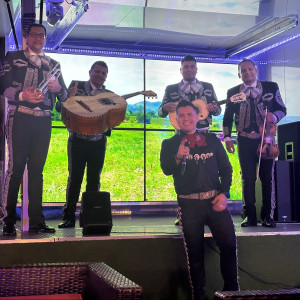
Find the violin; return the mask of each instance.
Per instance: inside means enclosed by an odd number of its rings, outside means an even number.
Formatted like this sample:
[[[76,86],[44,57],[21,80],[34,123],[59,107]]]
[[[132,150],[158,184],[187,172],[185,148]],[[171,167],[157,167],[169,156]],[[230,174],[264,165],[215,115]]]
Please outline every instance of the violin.
[[[271,122],[266,121],[266,116],[265,119],[264,123],[261,127],[260,125],[259,131],[262,137],[262,139],[260,145],[258,146],[257,153],[263,159],[274,159],[278,157],[279,155],[279,148],[277,144],[275,142],[275,137],[277,133],[277,128],[275,124]]]
[[[258,147],[257,152],[258,157],[259,155],[259,161],[257,171],[257,175],[256,180],[258,180],[261,159],[274,159],[278,157],[279,155],[279,148],[277,144],[275,142],[275,137],[277,133],[277,129],[276,125],[272,122],[267,121],[267,116],[268,110],[266,106],[264,122],[262,126],[259,127],[259,131],[262,137],[261,142]]]

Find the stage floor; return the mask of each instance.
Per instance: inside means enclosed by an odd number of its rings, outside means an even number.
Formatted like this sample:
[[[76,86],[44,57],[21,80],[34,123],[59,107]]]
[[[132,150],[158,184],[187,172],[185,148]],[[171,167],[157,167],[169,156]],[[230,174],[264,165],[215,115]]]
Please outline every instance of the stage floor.
[[[66,229],[58,229],[61,218],[47,220],[47,224],[56,228],[56,232],[52,234],[39,234],[20,231],[20,221],[17,222],[17,237],[4,237],[0,225],[0,244],[1,250],[0,265],[78,262],[104,262],[131,280],[143,287],[143,300],[157,299],[188,300],[190,291],[186,259],[180,227],[174,225],[176,214],[163,214],[113,215],[113,226],[110,236],[93,235],[89,236],[83,236],[77,219],[76,228]],[[241,228],[241,215],[233,215],[233,220],[235,225],[238,245],[239,279],[241,290],[264,290],[300,287],[300,262],[298,255],[300,244],[300,223],[277,223],[277,228],[264,228],[259,223],[257,227]],[[217,247],[207,226],[204,231],[206,236],[205,251],[206,277],[206,292],[211,300],[215,291],[222,290],[223,283],[219,267],[220,259]]]
[[[53,219],[47,220],[47,224],[56,228],[56,232],[53,234],[41,234],[25,232],[21,231],[20,221],[16,223],[17,237],[7,237],[2,235],[2,226],[0,226],[0,243],[9,243],[28,242],[57,241],[84,239],[92,239],[129,238],[139,237],[148,238],[146,237],[153,238],[158,236],[169,237],[180,237],[181,233],[180,226],[174,226],[175,216],[171,215],[151,215],[113,215],[113,225],[110,236],[103,236],[99,235],[85,236],[82,235],[82,228],[79,227],[79,221],[77,220],[75,228],[65,229],[58,229],[57,227],[61,220],[62,219]],[[237,236],[253,236],[276,235],[291,235],[300,234],[300,223],[277,223],[276,228],[264,228],[259,222],[257,227],[243,228],[240,225],[242,220],[240,216],[234,214],[233,219],[235,226]],[[206,226],[205,231],[206,236],[211,236],[210,230]]]

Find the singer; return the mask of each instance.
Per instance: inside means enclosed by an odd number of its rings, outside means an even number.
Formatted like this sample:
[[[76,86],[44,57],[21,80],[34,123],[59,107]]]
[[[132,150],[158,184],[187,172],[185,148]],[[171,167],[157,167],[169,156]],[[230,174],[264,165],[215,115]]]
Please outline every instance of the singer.
[[[204,226],[208,225],[219,248],[221,259],[221,271],[224,281],[223,290],[233,291],[239,289],[237,269],[237,251],[235,231],[231,216],[227,208],[227,201],[232,179],[232,168],[225,150],[218,138],[212,133],[198,132],[196,128],[198,119],[197,115],[198,109],[189,101],[181,100],[176,109],[177,121],[181,131],[169,139],[163,140],[161,149],[160,158],[161,167],[165,175],[172,175],[177,196],[180,225],[182,230],[187,258],[193,296],[195,300],[206,299],[204,288],[205,282],[204,255]]]

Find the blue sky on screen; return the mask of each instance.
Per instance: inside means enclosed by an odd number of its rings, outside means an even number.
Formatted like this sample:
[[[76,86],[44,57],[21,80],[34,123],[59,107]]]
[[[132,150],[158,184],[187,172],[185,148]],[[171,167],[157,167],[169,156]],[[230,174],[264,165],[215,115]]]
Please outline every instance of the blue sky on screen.
[[[122,95],[143,90],[143,61],[138,59],[91,56],[64,54],[57,54],[52,53],[48,55],[61,63],[63,76],[67,87],[72,80],[89,80],[89,68],[96,60],[102,60],[107,63],[109,70],[106,82],[106,87],[119,95]],[[166,85],[177,83],[181,80],[180,65],[180,61],[170,61],[146,60],[146,90],[152,90],[158,94],[157,99],[149,99],[149,101],[160,101],[163,97]],[[198,63],[198,70],[197,79],[212,83],[214,87],[219,100],[225,99],[227,90],[240,82],[237,75],[237,69],[236,65],[224,64]],[[140,97],[129,98],[128,101],[131,104],[141,101]]]
[[[50,56],[61,63],[64,80],[68,87],[72,80],[89,80],[89,71],[92,64],[96,61],[100,60],[105,61],[108,66],[108,76],[105,84],[107,89],[111,90],[118,95],[123,95],[143,90],[143,61],[135,59],[123,58],[78,55],[64,54],[52,54],[51,52]],[[135,98],[131,98],[131,103],[135,103],[134,100]]]
[[[91,56],[64,54],[57,54],[51,53],[48,55],[61,63],[63,76],[67,87],[72,80],[89,80],[89,68],[96,60],[104,60],[108,65],[109,71],[106,83],[106,87],[119,95],[123,95],[144,90],[143,65],[143,60],[139,59],[110,57]],[[157,99],[148,98],[148,101],[161,101],[163,97],[166,86],[172,84],[179,82],[182,78],[180,72],[180,61],[173,61],[146,60],[146,90],[151,90],[158,94]],[[219,101],[226,98],[227,89],[241,83],[237,75],[237,66],[229,64],[198,63],[198,70],[197,79],[209,82],[213,84]],[[300,116],[300,107],[295,95],[300,78],[300,69],[288,67],[272,67],[272,80],[278,83],[282,97],[287,107],[289,116]],[[129,104],[143,101],[143,96],[137,96],[127,100]]]

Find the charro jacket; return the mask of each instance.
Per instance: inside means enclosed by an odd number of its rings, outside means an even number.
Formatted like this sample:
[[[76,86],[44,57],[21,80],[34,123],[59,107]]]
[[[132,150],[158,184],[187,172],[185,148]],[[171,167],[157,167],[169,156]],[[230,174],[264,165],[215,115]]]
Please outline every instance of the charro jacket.
[[[248,128],[250,123],[250,118],[247,112],[250,108],[250,104],[249,93],[243,84],[231,88],[227,91],[227,103],[224,115],[223,122],[223,130],[224,138],[231,137],[233,121],[235,122],[236,130],[239,132],[241,132]],[[282,100],[279,89],[277,83],[273,82],[267,82],[257,81],[257,85],[254,91],[253,96],[254,102],[256,109],[256,123],[258,127],[263,124],[264,118],[264,114],[265,106],[267,106],[269,112],[273,113],[276,117],[278,123],[286,114],[286,108]],[[247,96],[247,100],[245,102],[235,103],[230,102],[230,97],[235,94],[239,93],[244,91]]]
[[[226,151],[220,141],[214,133],[199,133],[206,138],[206,146],[196,146],[190,150],[190,154],[187,158],[185,171],[182,176],[182,164],[176,164],[176,156],[182,139],[186,135],[182,132],[179,132],[179,134],[175,134],[172,138],[163,140],[161,148],[160,159],[161,168],[165,175],[172,175],[174,179],[174,184],[177,195],[185,195],[195,193],[206,192],[212,190],[216,190],[221,193],[229,193],[232,180],[232,167],[229,161]]]

